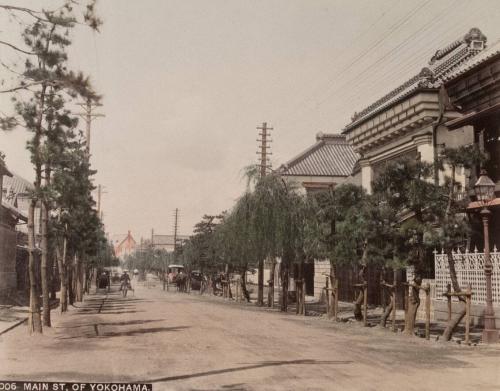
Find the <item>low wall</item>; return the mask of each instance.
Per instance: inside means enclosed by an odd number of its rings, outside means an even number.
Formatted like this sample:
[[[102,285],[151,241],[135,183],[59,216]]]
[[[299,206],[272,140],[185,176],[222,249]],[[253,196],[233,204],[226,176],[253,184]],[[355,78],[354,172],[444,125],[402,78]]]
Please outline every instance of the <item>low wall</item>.
[[[434,300],[436,287],[434,279],[422,279],[422,287],[429,283],[430,285],[430,295],[431,299],[430,314],[430,320],[432,321],[436,320],[434,304]],[[425,306],[426,294],[424,290],[420,290],[419,295],[420,300],[420,304],[417,313],[417,319],[422,320],[426,320]]]
[[[447,321],[448,317],[448,305],[446,300],[436,300],[432,300],[434,311],[434,316],[436,321]],[[478,326],[484,326],[484,315],[485,305],[471,304],[471,324]],[[457,302],[452,302],[452,318],[454,317],[464,308],[465,304]],[[494,309],[497,329],[500,324],[500,306],[494,306]],[[464,318],[461,323],[464,323],[465,316]]]
[[[330,273],[331,266],[329,260],[314,260],[314,298],[324,303],[325,299],[325,292],[324,290],[326,278],[327,276],[324,275],[325,272],[328,276]]]

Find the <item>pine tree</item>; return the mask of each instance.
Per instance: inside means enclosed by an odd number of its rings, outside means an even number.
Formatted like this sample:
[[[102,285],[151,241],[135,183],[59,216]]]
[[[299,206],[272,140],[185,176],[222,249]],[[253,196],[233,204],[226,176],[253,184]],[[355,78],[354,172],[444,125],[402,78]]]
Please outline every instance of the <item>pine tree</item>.
[[[73,8],[76,2],[68,1],[55,10],[46,10],[38,11],[17,6],[1,5],[0,9],[11,14],[21,14],[31,20],[26,22],[20,35],[23,42],[23,46],[0,41],[4,45],[25,56],[24,67],[18,74],[17,84],[1,93],[16,93],[14,97],[16,116],[2,118],[1,124],[4,129],[10,129],[18,125],[23,126],[33,134],[28,144],[28,148],[35,171],[34,189],[28,215],[29,270],[30,280],[30,306],[29,327],[31,332],[42,333],[42,325],[35,278],[36,242],[34,222],[35,210],[40,204],[42,213],[41,226],[41,259],[43,311],[43,325],[50,326],[49,286],[48,281],[49,219],[52,203],[51,178],[53,164],[57,161],[61,146],[59,134],[74,130],[76,123],[64,108],[68,99],[79,97],[95,97],[88,79],[81,74],[68,70],[67,63],[68,57],[66,48],[71,44],[69,37],[77,22]],[[95,0],[84,7],[83,20],[92,28],[97,30],[101,22],[95,14]]]

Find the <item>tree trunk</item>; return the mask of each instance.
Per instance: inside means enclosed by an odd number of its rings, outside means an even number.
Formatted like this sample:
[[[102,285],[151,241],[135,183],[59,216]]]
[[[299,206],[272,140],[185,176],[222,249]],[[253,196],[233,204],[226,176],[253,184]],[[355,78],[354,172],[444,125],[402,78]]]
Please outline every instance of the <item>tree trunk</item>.
[[[241,282],[241,289],[244,296],[247,302],[250,302],[250,296],[246,286],[246,265],[245,267],[241,273],[240,284]]]
[[[359,321],[363,320],[362,309],[361,307],[363,302],[364,297],[362,289],[360,289],[357,297],[354,303],[354,315],[355,319]]]
[[[50,298],[49,281],[48,258],[48,208],[46,202],[42,202],[41,207],[41,274],[42,296],[43,321],[43,325],[49,327],[51,326],[50,315]]]
[[[364,300],[364,295],[363,290],[364,289],[360,288],[358,295],[354,303],[354,315],[355,319],[359,321],[363,320],[363,317],[361,305],[363,304]],[[365,273],[366,271],[366,267],[364,263],[361,267],[360,271],[358,273],[358,283],[361,284],[366,283]],[[363,261],[366,257],[366,248],[363,253]]]
[[[282,292],[281,311],[283,312],[287,312],[288,308],[288,292],[289,276],[289,272],[288,265],[284,263],[283,259],[282,261],[281,266],[281,278]]]
[[[76,283],[76,301],[78,302],[82,302],[83,300],[83,274],[84,272],[82,262],[79,256],[77,256],[76,259],[76,271],[75,275]]]
[[[63,240],[63,247],[62,254],[59,248],[57,250],[58,254],[57,255],[59,269],[60,279],[60,309],[61,313],[65,312],[67,311],[68,299],[67,289],[68,285],[67,271],[66,258],[66,254],[67,240],[65,237]]]
[[[419,305],[420,305],[420,300],[419,295],[420,291],[421,279],[415,278],[414,285],[410,285],[411,293],[408,298],[408,306],[405,319],[405,323],[404,334],[409,336],[413,336],[415,326],[416,322],[416,317]]]
[[[54,253],[52,250],[50,259],[51,261],[49,266],[51,271],[50,276],[51,274],[50,281],[50,299],[52,300],[56,300],[57,286],[58,267],[57,262],[54,258],[55,258]]]
[[[464,303],[464,307],[454,318],[452,317],[448,322],[442,336],[444,341],[448,341],[451,340],[453,333],[459,324],[462,320],[466,313],[465,303],[465,299],[459,295],[459,300]],[[459,285],[455,267],[455,263],[452,252],[451,247],[446,249],[447,258],[449,266],[450,277],[452,284],[454,292],[460,292],[461,290]]]
[[[276,262],[275,258],[273,258],[270,271],[270,275],[269,282],[268,287],[269,285],[268,298],[268,307],[274,307],[274,284],[275,274]]]
[[[387,305],[383,314],[381,318],[380,325],[380,326],[385,328],[386,327],[387,321],[392,311],[392,299],[391,302]]]
[[[264,304],[263,300],[264,282],[264,259],[260,259],[258,263],[258,292],[257,303],[255,303],[259,306],[263,306]]]
[[[39,299],[37,289],[37,285],[35,269],[36,256],[35,251],[35,240],[34,223],[36,200],[32,200],[29,207],[28,224],[28,235],[29,257],[29,262],[28,266],[29,270],[30,292],[29,312],[28,325],[30,334],[37,333],[42,333],[42,323],[40,311]]]
[[[68,275],[68,281],[67,285],[69,302],[70,305],[73,305],[75,301],[74,279],[74,274],[75,276],[74,269],[74,265],[72,261],[70,264],[66,264],[66,268]]]

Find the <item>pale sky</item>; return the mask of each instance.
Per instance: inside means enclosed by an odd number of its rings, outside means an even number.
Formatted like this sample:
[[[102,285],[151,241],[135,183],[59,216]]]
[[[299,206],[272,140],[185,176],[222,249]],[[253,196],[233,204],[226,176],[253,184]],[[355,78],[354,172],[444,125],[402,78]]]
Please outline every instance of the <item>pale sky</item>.
[[[111,234],[131,232],[137,240],[149,237],[152,227],[156,233],[172,234],[173,209],[180,208],[181,234],[190,234],[193,226],[205,214],[214,214],[230,209],[245,187],[242,168],[257,161],[257,127],[264,121],[273,126],[272,163],[277,167],[314,143],[317,131],[339,133],[355,111],[359,111],[419,71],[436,50],[461,37],[472,27],[480,27],[490,43],[500,39],[500,2],[496,0],[245,0],[144,0],[140,1],[99,0],[98,11],[104,21],[100,35],[79,27],[70,56],[73,68],[90,74],[98,92],[104,95],[102,111],[107,116],[93,122],[91,145],[93,167],[98,170],[94,183],[105,186],[102,204],[106,229]],[[0,132],[0,150],[6,153],[7,167],[30,180],[34,178],[25,144],[28,136],[23,129],[7,133]],[[18,26],[1,19],[0,40],[14,39]],[[0,46],[0,59],[10,64],[16,59],[10,49]],[[16,1],[15,5],[61,4],[57,1]],[[0,112],[11,112],[10,102],[4,95],[0,100]]]

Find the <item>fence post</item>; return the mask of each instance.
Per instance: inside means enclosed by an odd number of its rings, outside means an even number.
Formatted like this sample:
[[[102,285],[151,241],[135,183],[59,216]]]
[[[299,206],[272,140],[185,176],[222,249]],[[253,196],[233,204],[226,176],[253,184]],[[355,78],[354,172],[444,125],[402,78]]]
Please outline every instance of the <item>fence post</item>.
[[[391,293],[392,312],[391,317],[392,315],[392,331],[395,332],[396,330],[396,291],[395,286],[394,284]]]
[[[424,289],[426,294],[425,303],[426,320],[425,327],[425,336],[428,341],[430,338],[430,308],[431,304],[430,291],[430,283],[427,283],[425,288]]]
[[[367,324],[367,284],[366,281],[363,285],[363,294],[364,312],[363,310],[364,325],[366,328]]]
[[[466,321],[465,330],[465,343],[470,346],[470,318],[471,298],[471,294],[472,294],[471,290],[471,286],[470,283],[467,287],[466,294],[466,314],[465,323]]]

